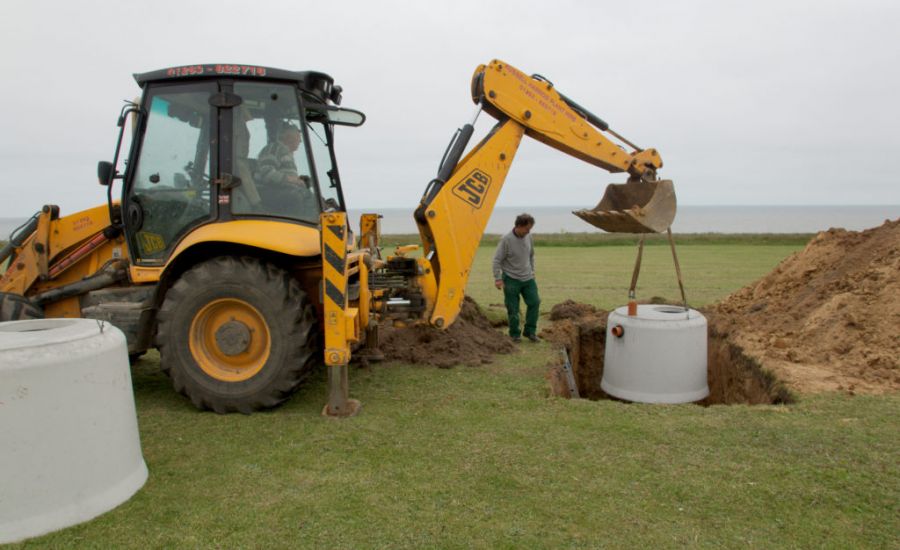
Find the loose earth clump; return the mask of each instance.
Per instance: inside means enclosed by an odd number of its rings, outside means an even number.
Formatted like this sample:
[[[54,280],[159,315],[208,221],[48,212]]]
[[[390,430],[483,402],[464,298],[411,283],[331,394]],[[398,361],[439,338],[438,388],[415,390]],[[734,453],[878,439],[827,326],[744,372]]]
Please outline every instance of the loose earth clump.
[[[394,360],[409,363],[449,368],[458,365],[478,365],[490,363],[494,355],[510,353],[515,349],[514,344],[493,326],[474,300],[466,296],[459,316],[455,322],[444,331],[430,326],[411,326],[398,329],[386,324],[380,327],[381,333],[380,349],[385,355],[385,360]]]
[[[700,404],[761,403],[792,403],[798,394],[826,391],[845,391],[849,393],[886,393],[900,390],[900,288],[900,219],[860,232],[832,229],[818,234],[803,250],[785,259],[771,273],[703,311],[709,322],[708,359],[708,379],[711,395]],[[580,396],[595,400],[607,397],[600,387],[606,338],[606,311],[569,301],[556,305],[551,312],[552,325],[543,330],[542,337],[568,349]],[[561,365],[553,365],[548,375],[552,393],[567,397],[568,389]]]

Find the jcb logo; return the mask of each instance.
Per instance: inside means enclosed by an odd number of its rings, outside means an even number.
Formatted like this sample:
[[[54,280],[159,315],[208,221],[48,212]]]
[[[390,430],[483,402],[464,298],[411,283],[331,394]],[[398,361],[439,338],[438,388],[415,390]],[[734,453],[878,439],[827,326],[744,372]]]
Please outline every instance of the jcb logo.
[[[476,208],[480,208],[483,204],[483,200],[490,186],[491,177],[481,171],[476,169],[460,182],[454,186],[453,193],[462,200]]]
[[[138,242],[142,253],[148,255],[155,254],[164,250],[165,250],[166,246],[165,242],[162,236],[144,231],[140,231],[137,235]]]

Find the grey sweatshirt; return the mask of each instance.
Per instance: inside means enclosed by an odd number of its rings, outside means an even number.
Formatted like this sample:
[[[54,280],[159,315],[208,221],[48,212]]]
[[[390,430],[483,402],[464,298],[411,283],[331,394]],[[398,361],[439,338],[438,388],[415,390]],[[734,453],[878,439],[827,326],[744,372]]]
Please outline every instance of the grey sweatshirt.
[[[522,281],[527,281],[534,278],[534,253],[531,233],[521,238],[511,231],[502,237],[496,250],[493,260],[493,275],[495,280],[500,280],[503,273],[512,278]]]

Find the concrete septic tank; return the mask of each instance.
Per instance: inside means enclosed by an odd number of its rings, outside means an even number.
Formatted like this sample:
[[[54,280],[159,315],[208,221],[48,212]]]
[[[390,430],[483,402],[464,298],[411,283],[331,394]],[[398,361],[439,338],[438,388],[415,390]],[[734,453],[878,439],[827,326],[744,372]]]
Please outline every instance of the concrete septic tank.
[[[0,543],[8,543],[43,534],[89,520],[127,501],[146,481],[148,473],[141,451],[125,336],[109,323],[85,319],[46,319],[0,323]]]
[[[608,317],[603,373],[601,389],[611,396],[629,401],[648,403],[686,403],[701,400],[709,395],[707,376],[707,320],[698,311],[677,305],[637,305],[637,315],[629,316],[627,306],[615,309]]]

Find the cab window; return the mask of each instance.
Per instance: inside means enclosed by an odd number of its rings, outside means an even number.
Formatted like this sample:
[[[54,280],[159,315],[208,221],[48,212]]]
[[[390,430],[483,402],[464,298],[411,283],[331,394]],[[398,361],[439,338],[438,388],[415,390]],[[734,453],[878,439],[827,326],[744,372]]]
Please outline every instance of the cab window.
[[[310,223],[318,223],[320,203],[311,168],[307,157],[296,91],[293,86],[275,83],[236,82],[233,92],[241,98],[241,104],[234,109],[233,163],[235,175],[242,181],[232,192],[232,213],[239,215],[275,216],[295,219]]]
[[[153,262],[164,260],[168,252],[186,231],[209,218],[211,213],[210,174],[211,167],[210,142],[211,120],[214,112],[207,99],[217,90],[213,83],[187,87],[169,88],[161,87],[151,92],[146,105],[147,116],[138,158],[128,191],[125,220],[134,236],[136,254],[140,259]]]

